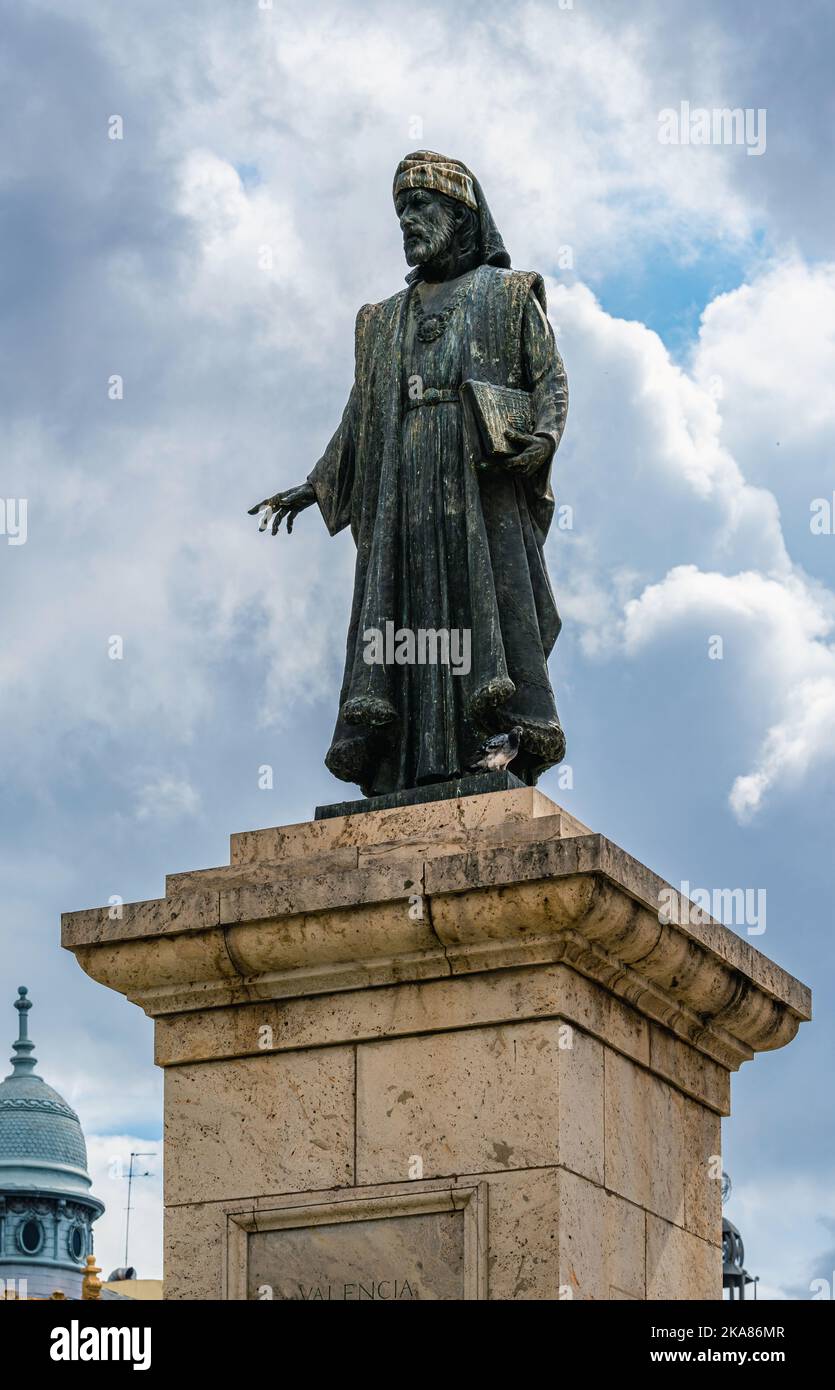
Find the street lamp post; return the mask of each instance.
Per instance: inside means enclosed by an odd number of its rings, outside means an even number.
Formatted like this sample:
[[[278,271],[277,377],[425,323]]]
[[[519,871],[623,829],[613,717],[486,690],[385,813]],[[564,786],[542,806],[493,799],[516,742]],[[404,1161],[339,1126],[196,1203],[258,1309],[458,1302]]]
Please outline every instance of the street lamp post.
[[[744,1246],[739,1230],[723,1216],[722,1225],[723,1276],[723,1289],[728,1288],[730,1301],[744,1300],[746,1286],[753,1283],[755,1301],[758,1277],[751,1276],[744,1268]],[[722,1172],[722,1202],[724,1206],[731,1192],[731,1182],[729,1174]]]

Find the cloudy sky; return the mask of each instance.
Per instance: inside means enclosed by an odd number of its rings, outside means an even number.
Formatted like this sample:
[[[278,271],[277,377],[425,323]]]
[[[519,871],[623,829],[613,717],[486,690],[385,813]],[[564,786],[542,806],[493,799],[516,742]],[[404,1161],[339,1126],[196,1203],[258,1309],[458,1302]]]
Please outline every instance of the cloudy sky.
[[[701,0],[382,4],[235,0],[2,0],[2,343],[0,390],[3,789],[0,869],[5,1030],[12,1041],[16,985],[30,986],[41,1071],[76,1105],[88,1136],[96,1190],[108,1205],[96,1246],[107,1269],[123,1261],[125,1184],[117,1172],[131,1150],[160,1152],[161,1078],[152,1065],[152,1025],[138,1009],[89,980],[58,944],[60,911],[160,895],[165,873],[226,862],[230,831],[309,818],[315,805],[345,795],[323,766],[341,673],[353,559],[349,535],[330,540],[315,510],[302,516],[291,539],[259,535],[245,508],[267,493],[303,480],[334,428],[350,385],[355,311],[400,289],[405,271],[389,187],[397,160],[428,146],[466,160],[480,176],[516,267],[542,271],[573,398],[555,484],[575,523],[549,539],[548,558],[565,626],[550,668],[569,745],[570,779],[552,770],[541,789],[674,883],[766,890],[767,930],[752,943],[815,988],[816,1018],[785,1051],[762,1055],[736,1075],[723,1152],[735,1189],[726,1212],[741,1229],[762,1296],[802,1298],[835,1268],[835,1162],[833,1158],[833,822],[835,818],[835,301],[831,7],[826,0]],[[661,142],[659,112],[748,108],[751,140],[741,144]],[[139,1183],[130,1257],[145,1277],[161,1273],[159,1159]],[[276,766],[274,789],[258,789],[258,767]]]

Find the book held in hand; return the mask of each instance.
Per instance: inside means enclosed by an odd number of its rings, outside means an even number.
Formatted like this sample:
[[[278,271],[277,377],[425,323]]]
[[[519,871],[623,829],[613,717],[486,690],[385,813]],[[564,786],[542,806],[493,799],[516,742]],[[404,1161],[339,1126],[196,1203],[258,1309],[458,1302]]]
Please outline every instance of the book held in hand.
[[[518,446],[507,439],[507,431],[533,432],[534,423],[532,395],[526,391],[468,379],[460,388],[461,397],[470,414],[478,435],[483,460],[486,464],[493,458],[510,456],[518,452]]]

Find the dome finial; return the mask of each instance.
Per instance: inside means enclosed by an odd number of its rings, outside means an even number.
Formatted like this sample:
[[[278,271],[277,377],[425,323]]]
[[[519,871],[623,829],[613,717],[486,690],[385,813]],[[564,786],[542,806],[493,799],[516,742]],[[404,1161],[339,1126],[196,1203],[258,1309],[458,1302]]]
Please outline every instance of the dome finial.
[[[37,1063],[35,1057],[30,1055],[34,1049],[34,1044],[28,1037],[28,1012],[32,1006],[32,1002],[28,997],[28,988],[21,985],[18,989],[18,997],[14,1002],[14,1007],[18,1010],[19,1018],[19,1032],[17,1040],[11,1045],[16,1055],[11,1059],[13,1070],[11,1076],[25,1076],[32,1072]]]

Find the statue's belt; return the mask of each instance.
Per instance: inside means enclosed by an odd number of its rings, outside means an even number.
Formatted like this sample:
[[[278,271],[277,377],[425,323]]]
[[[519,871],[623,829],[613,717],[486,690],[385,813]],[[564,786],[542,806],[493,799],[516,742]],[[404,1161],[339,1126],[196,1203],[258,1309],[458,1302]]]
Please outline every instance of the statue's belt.
[[[413,409],[421,406],[445,403],[459,402],[459,391],[455,388],[444,388],[424,387],[419,396],[407,399],[406,408]]]

